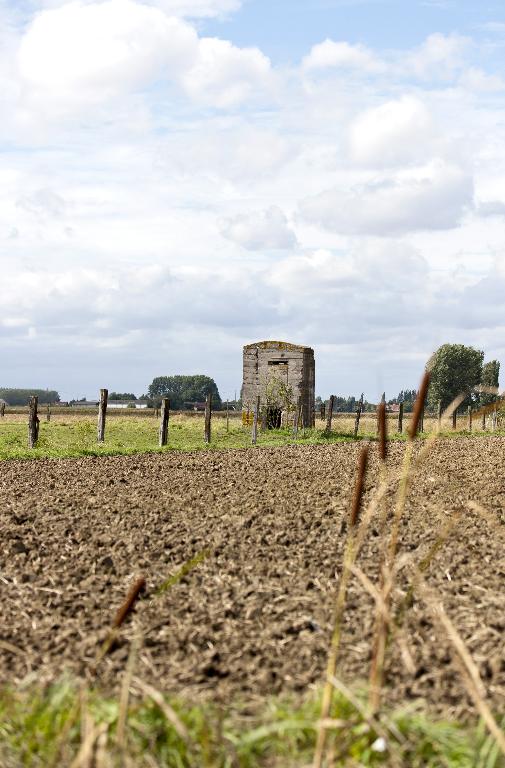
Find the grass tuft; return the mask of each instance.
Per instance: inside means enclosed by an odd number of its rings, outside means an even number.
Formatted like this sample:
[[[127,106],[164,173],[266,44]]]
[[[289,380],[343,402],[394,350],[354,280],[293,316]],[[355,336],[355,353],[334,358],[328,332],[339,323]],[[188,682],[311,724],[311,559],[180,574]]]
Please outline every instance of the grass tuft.
[[[299,701],[289,697],[271,699],[253,709],[244,702],[242,708],[232,703],[226,709],[167,697],[133,677],[127,706],[122,714],[120,701],[98,689],[87,690],[84,698],[79,683],[66,679],[43,689],[0,690],[0,765],[4,768],[45,768],[52,765],[70,766],[84,751],[86,737],[89,765],[100,764],[110,766],[132,765],[136,768],[285,768],[301,768],[308,765],[315,746],[320,710],[320,692],[309,694]],[[383,714],[376,726],[365,716],[366,692],[360,691],[348,696],[336,692],[326,724],[328,747],[335,767],[357,765],[366,767],[398,764],[411,768],[438,768],[445,765],[463,768],[503,768],[504,762],[479,723],[464,727],[442,720],[429,719],[419,707],[405,708]],[[118,727],[123,729],[118,745]]]

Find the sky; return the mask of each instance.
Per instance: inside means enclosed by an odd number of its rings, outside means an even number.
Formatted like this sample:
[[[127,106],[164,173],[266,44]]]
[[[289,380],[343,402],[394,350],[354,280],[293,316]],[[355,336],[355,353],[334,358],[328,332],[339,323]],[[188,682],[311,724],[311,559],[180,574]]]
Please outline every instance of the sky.
[[[154,376],[199,373],[214,377],[224,399],[240,392],[243,344],[276,338],[314,347],[316,358],[316,394],[366,395],[370,401],[416,387],[428,356],[442,343],[464,343],[484,350],[487,359],[505,360],[505,5],[495,0],[202,0],[0,0],[0,386],[57,388],[62,398],[96,397],[99,388],[144,394]]]

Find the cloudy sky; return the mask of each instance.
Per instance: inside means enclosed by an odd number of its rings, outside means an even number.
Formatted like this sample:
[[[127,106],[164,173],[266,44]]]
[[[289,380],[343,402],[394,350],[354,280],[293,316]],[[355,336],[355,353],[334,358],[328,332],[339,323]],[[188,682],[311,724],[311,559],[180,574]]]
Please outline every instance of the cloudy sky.
[[[427,357],[442,342],[470,343],[505,364],[505,6],[500,0],[159,0],[0,0],[0,386],[56,387],[64,398],[94,396],[100,386],[143,394],[154,375],[203,372],[214,377],[224,398],[241,388],[241,346],[255,340],[280,339],[312,345],[316,351],[317,394],[365,394],[371,399],[416,385]]]

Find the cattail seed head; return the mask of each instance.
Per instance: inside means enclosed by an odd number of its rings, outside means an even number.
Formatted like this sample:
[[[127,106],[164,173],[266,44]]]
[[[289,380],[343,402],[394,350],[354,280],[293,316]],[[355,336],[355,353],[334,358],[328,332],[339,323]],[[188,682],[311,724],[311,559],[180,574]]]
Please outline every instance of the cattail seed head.
[[[140,576],[136,580],[129,591],[125,600],[118,610],[113,622],[113,628],[119,628],[123,623],[132,610],[135,603],[141,591],[145,588],[146,582],[144,577]]]
[[[363,493],[364,481],[368,458],[368,446],[364,446],[361,451],[358,460],[357,474],[352,503],[350,518],[350,523],[351,529],[355,527],[358,521],[362,495]]]
[[[386,461],[387,453],[387,431],[386,410],[386,406],[385,402],[381,402],[378,407],[378,421],[379,443],[379,451],[380,459],[384,462]]]
[[[411,423],[410,422],[408,434],[411,440],[416,437],[422,412],[424,407],[425,402],[430,381],[430,372],[426,371],[422,379],[415,403]]]

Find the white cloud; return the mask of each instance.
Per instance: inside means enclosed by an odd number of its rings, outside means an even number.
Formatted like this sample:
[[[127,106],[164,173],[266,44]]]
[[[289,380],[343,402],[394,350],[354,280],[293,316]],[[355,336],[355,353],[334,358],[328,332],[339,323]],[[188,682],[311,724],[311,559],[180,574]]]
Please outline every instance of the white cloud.
[[[497,75],[487,73],[481,69],[476,67],[470,67],[463,72],[458,83],[467,90],[486,93],[487,92],[491,93],[505,90],[505,80],[501,77]]]
[[[300,203],[301,215],[307,220],[339,233],[351,235],[379,235],[383,236],[400,235],[419,230],[436,230],[457,227],[466,211],[473,206],[473,179],[461,168],[437,161],[423,168],[415,169],[366,183],[350,190],[337,188],[323,192]]]
[[[17,64],[21,88],[22,104],[28,122],[35,111],[55,120],[72,114],[111,104],[127,95],[148,90],[155,82],[165,89],[164,100],[170,95],[173,102],[175,96],[168,90],[171,85],[183,90],[198,104],[224,109],[242,103],[257,93],[268,90],[271,67],[269,59],[257,48],[238,48],[228,41],[215,38],[199,38],[194,28],[183,19],[167,15],[162,8],[132,0],[110,0],[87,2],[75,0],[59,7],[45,9],[35,16],[22,37],[17,56]],[[158,4],[168,10],[170,3]],[[218,7],[210,2],[209,9]],[[204,3],[199,8],[204,12]]]
[[[378,73],[384,71],[385,67],[384,63],[378,58],[366,47],[360,44],[352,45],[346,42],[338,42],[327,39],[321,43],[314,45],[307,56],[302,60],[302,69],[307,72],[334,68],[343,69],[355,69],[365,73]]]
[[[180,20],[168,17],[161,10],[127,0],[107,0],[102,3],[83,4],[79,2],[71,2],[58,9],[43,11],[35,17],[21,40],[18,56],[19,73],[31,100],[57,102],[65,104],[99,103],[131,89],[143,87],[155,76],[174,77],[193,63],[198,53],[198,38],[192,27]]]
[[[458,70],[462,68],[464,61],[464,55],[471,44],[471,39],[456,34],[446,35],[439,33],[433,33],[417,49],[402,57],[398,64],[399,69],[405,74],[411,73],[422,79],[446,80],[451,79]]]
[[[320,249],[301,255],[288,257],[273,266],[267,279],[268,283],[274,286],[280,293],[285,303],[292,301],[296,304],[302,296],[314,298],[315,296],[353,288],[359,280],[359,273],[353,260],[342,254],[337,254],[327,249]]]
[[[263,90],[268,87],[268,80],[271,73],[270,60],[257,48],[238,48],[228,41],[215,38],[201,38],[198,49],[198,57],[193,66],[182,76],[182,83],[190,96],[200,103],[221,108],[228,108],[245,101],[258,90]]]
[[[16,205],[30,213],[40,216],[63,217],[67,208],[67,203],[60,195],[49,188],[45,188],[36,190],[30,194],[23,195],[17,200]]]
[[[239,390],[242,343],[257,338],[284,337],[326,349],[318,358],[318,386],[323,394],[334,380],[334,360],[339,359],[339,388],[364,384],[387,366],[405,387],[417,383],[402,361],[413,359],[421,370],[423,355],[448,338],[503,351],[503,273],[490,263],[504,264],[502,181],[505,165],[501,79],[490,71],[488,53],[456,36],[432,36],[419,48],[378,53],[364,46],[329,40],[311,48],[300,67],[274,66],[259,48],[241,49],[231,42],[203,37],[184,18],[229,13],[238,3],[231,0],[95,0],[71,3],[55,0],[23,28],[17,15],[5,46],[0,40],[0,137],[5,147],[0,175],[0,327],[3,375],[19,386],[19,359],[29,359],[42,384],[63,387],[72,378],[92,389],[107,383],[141,392],[154,374],[194,370],[195,364]]]
[[[495,200],[489,201],[483,201],[479,202],[476,206],[476,212],[478,216],[485,218],[499,216],[505,216],[505,203],[501,201]]]
[[[287,218],[283,211],[277,206],[272,206],[268,209],[247,214],[239,214],[222,221],[221,232],[223,236],[249,250],[287,249],[296,246],[296,237],[288,222]]]
[[[138,0],[143,4],[158,7],[170,16],[177,16],[191,18],[208,18],[225,16],[238,10],[242,4],[242,0]],[[46,8],[56,8],[67,4],[69,0],[33,0],[34,4],[39,7]],[[97,0],[81,0],[81,4],[94,4]]]
[[[148,0],[146,1],[161,8],[170,15],[174,15],[186,17],[197,18],[219,17],[227,15],[238,10],[242,4],[242,0]]]
[[[267,283],[274,286],[295,306],[300,306],[300,300],[303,296],[311,298],[309,312],[318,312],[328,299],[328,294],[345,294],[348,300],[356,304],[362,313],[366,304],[373,300],[373,289],[378,297],[384,289],[389,293],[399,293],[412,284],[413,280],[426,279],[429,271],[426,261],[416,249],[407,243],[390,240],[368,239],[362,242],[354,244],[350,251],[338,253],[327,249],[320,249],[300,255],[288,257],[275,264],[266,279]],[[358,287],[363,288],[363,294],[359,292]],[[390,278],[395,275],[394,281]]]
[[[429,110],[420,99],[410,96],[405,96],[398,100],[391,101],[361,113],[351,124],[349,134],[349,146],[352,160],[360,164],[376,166],[401,165],[425,160],[432,152],[435,133],[433,122]]]
[[[215,180],[227,179],[239,186],[244,183],[281,174],[282,170],[297,153],[297,144],[279,132],[265,129],[239,118],[236,123],[222,125],[218,120],[217,125],[211,122],[197,136],[184,134],[172,136],[160,145],[157,163],[166,173],[194,179],[196,174],[202,183],[204,178]],[[224,192],[230,195],[230,190],[225,187]]]

